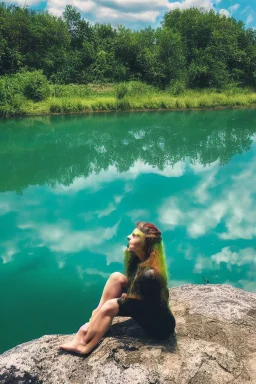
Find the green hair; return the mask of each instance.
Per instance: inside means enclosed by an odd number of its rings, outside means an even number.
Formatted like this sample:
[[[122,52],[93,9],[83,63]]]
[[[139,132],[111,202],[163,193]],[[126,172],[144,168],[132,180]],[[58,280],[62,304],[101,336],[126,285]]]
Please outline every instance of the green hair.
[[[139,258],[132,252],[127,249],[125,250],[124,265],[125,273],[128,278],[132,277],[138,268],[139,262],[141,267],[153,268],[157,270],[162,276],[166,283],[168,282],[168,274],[165,255],[165,251],[163,241],[159,241],[161,242],[157,242],[150,247],[150,251],[148,256],[146,260],[140,263]]]
[[[159,265],[159,271],[164,279],[165,279],[166,283],[168,282],[168,271],[166,263],[165,250],[164,246],[163,241],[156,243],[153,247],[153,251],[154,249],[157,253],[157,257]]]

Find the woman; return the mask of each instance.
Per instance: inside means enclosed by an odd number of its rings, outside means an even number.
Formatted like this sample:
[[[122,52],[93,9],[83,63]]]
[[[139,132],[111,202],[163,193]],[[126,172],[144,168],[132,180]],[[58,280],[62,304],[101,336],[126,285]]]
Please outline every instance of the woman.
[[[161,233],[152,223],[138,222],[132,234],[128,236],[129,243],[125,253],[125,269],[126,275],[117,272],[112,274],[105,285],[99,305],[93,312],[90,320],[80,328],[72,341],[60,346],[62,349],[82,354],[86,354],[90,353],[110,327],[114,316],[126,316],[133,317],[141,326],[149,336],[160,339],[164,338],[173,333],[175,326],[175,320],[169,308],[169,294],[167,284],[167,274]]]

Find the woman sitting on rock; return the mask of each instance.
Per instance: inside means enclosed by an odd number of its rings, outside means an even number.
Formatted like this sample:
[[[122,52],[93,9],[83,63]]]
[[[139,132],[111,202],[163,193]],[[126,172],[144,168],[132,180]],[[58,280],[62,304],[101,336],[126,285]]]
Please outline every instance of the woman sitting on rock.
[[[134,318],[149,336],[158,339],[162,339],[173,333],[175,326],[175,320],[169,308],[169,293],[167,283],[167,275],[164,251],[161,233],[152,223],[138,222],[132,234],[128,236],[129,243],[125,253],[125,275],[118,272],[113,273],[108,280],[104,288],[100,302],[97,308],[93,311],[91,319],[79,329],[72,341],[68,342],[60,347],[65,350],[82,354],[86,354],[90,353],[110,327],[114,316],[124,316]]]

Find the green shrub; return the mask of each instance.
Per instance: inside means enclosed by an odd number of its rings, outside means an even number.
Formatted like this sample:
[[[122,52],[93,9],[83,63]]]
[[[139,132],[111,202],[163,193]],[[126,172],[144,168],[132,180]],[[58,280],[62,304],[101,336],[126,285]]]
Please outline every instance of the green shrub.
[[[117,108],[120,110],[129,110],[131,107],[131,105],[128,99],[126,98],[122,98],[124,99],[119,100],[117,104]]]
[[[16,74],[12,76],[2,76],[0,79],[0,115],[6,117],[15,115],[19,115],[24,113],[24,109],[27,101],[22,92],[23,88],[23,84],[20,80]]]
[[[116,90],[116,95],[117,99],[121,100],[122,99],[128,94],[128,85],[125,83],[121,83],[117,85]]]
[[[168,89],[169,93],[175,96],[179,95],[184,94],[184,93],[186,89],[186,85],[185,81],[181,80],[175,80],[170,83]]]
[[[0,116],[8,117],[18,115],[23,115],[25,111],[26,105],[26,100],[24,96],[20,94],[14,94],[4,105],[3,103],[0,107]]]
[[[20,75],[24,77],[24,84],[23,93],[26,98],[32,100],[36,102],[41,101],[46,99],[50,96],[51,90],[50,85],[47,79],[43,74],[42,71],[35,71],[31,72],[24,72],[20,74]]]
[[[159,93],[159,90],[153,86],[139,81],[131,81],[128,83],[129,95],[145,96],[143,95],[151,95]]]
[[[14,95],[22,94],[23,86],[22,82],[18,79],[16,75],[12,75],[14,76],[5,76],[1,77],[0,82],[0,105],[3,105],[11,103],[11,101]]]

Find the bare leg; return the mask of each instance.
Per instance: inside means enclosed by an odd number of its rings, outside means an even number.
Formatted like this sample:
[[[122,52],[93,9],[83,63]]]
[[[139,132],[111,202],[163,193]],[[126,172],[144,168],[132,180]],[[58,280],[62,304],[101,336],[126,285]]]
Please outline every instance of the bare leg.
[[[86,323],[82,326],[80,328],[71,342],[65,344],[59,347],[63,349],[80,353],[90,353],[88,352],[83,352],[86,344],[85,339],[89,330],[91,331],[91,323],[94,322],[94,317],[96,321],[96,316],[104,304],[108,301],[113,301],[112,299],[119,298],[122,294],[122,292],[127,285],[127,280],[126,276],[118,272],[114,272],[109,278],[104,288],[100,302],[97,308],[93,311],[91,319]],[[116,312],[111,319],[109,326],[103,333],[99,338],[100,339],[110,326],[113,318],[118,312],[118,305],[116,300],[114,300],[116,304]],[[106,318],[103,324],[107,324]],[[95,343],[96,338],[93,342]],[[95,328],[95,324],[94,326],[93,330]],[[88,350],[88,348],[85,349]]]
[[[119,298],[122,294],[123,291],[127,285],[127,280],[126,276],[118,272],[116,272],[112,274],[111,275],[106,283],[98,306],[92,313],[92,317],[96,316],[95,315],[106,301],[110,300],[114,298]]]
[[[88,322],[83,325],[80,328],[74,337],[71,341],[64,344],[59,347],[61,349],[63,349],[69,351],[73,351],[79,353],[84,353],[79,351],[82,350],[83,347],[87,345],[86,344],[84,341],[85,336],[86,336],[89,325],[89,322]]]
[[[65,350],[74,352],[82,354],[89,354],[93,349],[99,342],[103,335],[107,332],[111,325],[112,321],[114,317],[118,313],[119,307],[116,299],[111,299],[104,303],[102,306],[91,320],[85,332],[83,331],[81,327],[75,337],[72,341],[59,347]]]

